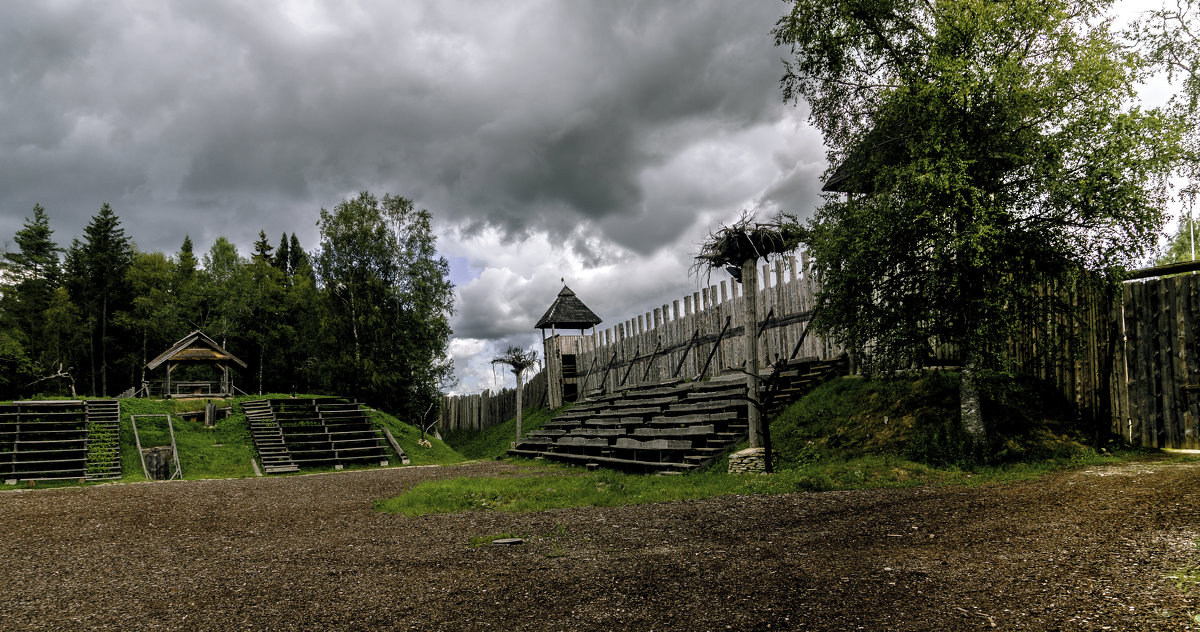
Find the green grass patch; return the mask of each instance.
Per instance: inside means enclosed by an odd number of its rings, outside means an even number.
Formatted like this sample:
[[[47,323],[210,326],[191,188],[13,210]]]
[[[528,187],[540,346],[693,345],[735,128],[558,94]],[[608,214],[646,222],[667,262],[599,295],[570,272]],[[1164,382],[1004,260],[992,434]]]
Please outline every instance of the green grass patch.
[[[478,511],[526,512],[579,507],[606,507],[700,499],[731,494],[775,494],[852,489],[899,488],[926,485],[955,485],[972,486],[1007,483],[1034,478],[1065,467],[1108,464],[1145,458],[1143,453],[1130,452],[1116,455],[1091,455],[1068,462],[1047,462],[980,467],[975,469],[937,468],[896,457],[872,456],[818,463],[780,471],[771,475],[735,475],[717,471],[710,471],[674,476],[654,476],[627,474],[604,470],[593,472],[567,466],[552,468],[531,468],[545,473],[531,476],[479,478],[466,477],[421,483],[399,496],[375,502],[376,510],[410,516]]]
[[[256,456],[246,420],[239,407],[234,407],[234,414],[210,427],[205,427],[202,422],[183,420],[177,413],[202,410],[206,404],[211,402],[222,408],[230,406],[229,400],[159,400],[130,398],[121,400],[121,440],[122,481],[145,480],[133,433],[131,415],[137,415],[138,438],[143,449],[159,446],[170,446],[171,440],[166,417],[141,417],[141,415],[160,415],[171,414],[180,464],[184,479],[231,478],[251,477],[255,475],[251,462]]]
[[[1200,582],[1200,539],[1193,540],[1193,548],[1191,557],[1185,565],[1178,570],[1168,574],[1167,577],[1175,581],[1176,587],[1183,592],[1190,592],[1194,590]],[[1200,623],[1200,617],[1196,620]]]
[[[1043,385],[1018,377],[994,375],[983,380],[984,402],[991,440],[986,446],[972,447],[958,429],[958,376],[952,373],[918,373],[874,379],[842,378],[828,382],[782,412],[770,425],[776,460],[776,472],[769,476],[727,474],[727,459],[722,459],[705,471],[681,476],[627,475],[609,471],[590,472],[577,468],[541,469],[537,475],[506,478],[457,479],[420,484],[404,494],[376,503],[378,510],[413,515],[475,511],[539,511],[569,507],[629,505],[711,497],[728,494],[770,494],[848,489],[893,488],[927,485],[990,485],[1031,479],[1056,470],[1162,457],[1159,451],[1124,449],[1110,443],[1102,454],[1090,447],[1069,406]],[[485,458],[502,454],[515,430],[511,421],[490,431],[449,437],[468,457]]]
[[[1043,383],[1024,377],[999,374],[986,375],[981,381],[981,393],[989,437],[987,444],[973,445],[960,426],[958,373],[946,372],[923,372],[867,379],[855,377],[838,378],[820,386],[804,398],[782,411],[771,423],[771,434],[780,469],[791,469],[819,461],[842,460],[871,456],[890,456],[944,468],[964,468],[1050,461],[1066,462],[1089,456],[1089,432],[1079,424],[1076,412],[1056,393]]]
[[[725,492],[720,477],[693,477],[690,485],[682,486],[663,477],[629,475],[606,471],[586,474],[580,469],[578,473],[502,478],[459,478],[421,483],[401,496],[375,503],[378,510],[412,516],[434,513],[453,513],[477,510],[493,510],[519,512],[582,506],[615,506],[707,497]]]
[[[516,416],[504,422],[479,431],[469,430],[460,430],[450,433],[445,437],[446,443],[468,459],[479,460],[503,457],[516,437]],[[544,407],[523,410],[522,432],[526,437],[530,431],[536,430],[565,408],[556,411],[552,411]]]
[[[374,504],[377,510],[411,516],[472,511],[495,511],[522,512],[586,506],[609,507],[707,498],[734,493],[777,493],[829,489],[829,482],[804,475],[772,477],[703,473],[680,476],[645,476],[606,471],[589,472],[570,467],[570,472],[535,476],[484,478],[465,477],[419,484],[404,494]]]
[[[425,439],[426,443],[422,443],[419,429],[381,411],[372,410],[371,419],[376,426],[389,428],[397,442],[410,460],[412,465],[452,464],[463,462],[465,457],[445,442],[427,433]],[[388,452],[394,460],[394,454],[389,443]]]

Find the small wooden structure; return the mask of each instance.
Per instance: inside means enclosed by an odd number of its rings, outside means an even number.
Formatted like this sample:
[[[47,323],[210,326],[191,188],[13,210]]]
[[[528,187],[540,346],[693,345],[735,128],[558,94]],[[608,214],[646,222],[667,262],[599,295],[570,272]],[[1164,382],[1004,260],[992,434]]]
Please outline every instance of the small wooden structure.
[[[570,288],[565,285],[547,311],[538,321],[534,328],[542,330],[548,387],[549,408],[556,409],[566,401],[574,401],[578,395],[578,381],[580,370],[576,361],[578,354],[595,349],[595,326],[601,322],[600,318],[582,302]],[[568,336],[557,333],[559,328],[580,330],[580,336]],[[594,330],[592,336],[585,336],[583,331],[590,327]],[[550,329],[551,335],[548,339],[545,335],[546,329]]]
[[[146,365],[147,369],[154,371],[165,364],[165,376],[162,392],[162,398],[194,396],[228,397],[233,395],[234,387],[230,367],[235,366],[245,369],[247,364],[229,352],[201,331],[197,330],[187,335]],[[172,372],[184,363],[213,365],[221,371],[221,378],[219,382],[206,381],[186,382],[176,382],[173,387],[171,379]]]

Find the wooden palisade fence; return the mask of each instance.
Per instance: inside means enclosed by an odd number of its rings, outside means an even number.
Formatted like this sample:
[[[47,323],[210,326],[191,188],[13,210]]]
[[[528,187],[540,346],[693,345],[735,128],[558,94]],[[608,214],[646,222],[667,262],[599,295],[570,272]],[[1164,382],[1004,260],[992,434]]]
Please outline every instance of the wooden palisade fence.
[[[561,336],[558,345],[547,345],[549,353],[569,353],[577,350],[576,360],[578,389],[586,393],[603,392],[679,379],[699,379],[742,369],[746,361],[744,342],[744,288],[737,283],[724,280],[667,305],[663,305],[590,336],[577,337]],[[763,267],[758,297],[758,307],[763,330],[758,339],[760,357],[764,367],[781,359],[808,357],[829,358],[842,354],[842,348],[826,338],[807,334],[806,330],[815,305],[814,297],[818,287],[805,253],[798,257],[780,258]]]
[[[1085,421],[1122,437],[1131,444],[1146,447],[1200,449],[1200,350],[1197,346],[1197,327],[1200,323],[1200,275],[1184,274],[1162,278],[1156,277],[1125,282],[1114,292],[1082,287],[1052,287],[1040,293],[1044,304],[1037,322],[1024,323],[1011,351],[1019,370],[1043,378],[1074,404]],[[1079,318],[1071,322],[1054,306],[1068,303],[1081,309]]]
[[[1114,293],[1085,284],[1048,286],[1037,293],[1036,317],[1022,323],[1008,351],[1016,370],[1048,381],[1097,429],[1107,428],[1135,446],[1200,449],[1200,278],[1196,273],[1124,282]],[[723,281],[594,334],[575,336],[558,335],[547,340],[546,353],[559,355],[549,366],[562,367],[562,356],[573,356],[574,375],[548,375],[545,370],[526,385],[525,400],[528,407],[574,401],[575,397],[680,379],[700,379],[739,370],[744,366],[742,286]],[[798,257],[779,258],[763,268],[758,298],[763,331],[758,340],[763,369],[784,358],[834,358],[845,351],[834,341],[807,332],[819,286],[805,252]],[[515,415],[515,394],[510,388],[500,393],[445,398],[439,427],[444,431],[463,428],[482,429]],[[934,344],[931,365],[957,365],[953,350]],[[574,395],[564,397],[563,382],[572,383]],[[1079,309],[1077,318],[1068,318],[1066,306]]]
[[[1119,303],[1114,306],[1113,315],[1122,335],[1117,341],[1114,357],[1113,430],[1136,446],[1200,449],[1200,349],[1197,345],[1197,328],[1200,324],[1200,277],[1193,273],[1170,277],[1129,282],[1123,285]]]
[[[516,416],[516,390],[512,388],[505,388],[494,394],[488,391],[478,394],[456,396],[444,395],[442,400],[437,427],[442,434],[458,430],[480,430],[506,421]],[[523,387],[523,406],[526,412],[547,405],[546,373],[543,369],[527,381]]]

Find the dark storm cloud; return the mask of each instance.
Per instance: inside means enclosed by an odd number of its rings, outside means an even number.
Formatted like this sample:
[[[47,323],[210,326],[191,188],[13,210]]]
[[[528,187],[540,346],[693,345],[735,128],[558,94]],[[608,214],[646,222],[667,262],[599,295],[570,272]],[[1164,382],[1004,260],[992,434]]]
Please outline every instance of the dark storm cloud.
[[[646,170],[665,167],[699,137],[767,125],[783,111],[776,88],[780,66],[768,32],[782,7],[772,0],[755,2],[557,3],[382,3],[345,8],[341,4],[208,2],[5,3],[0,8],[0,121],[0,234],[11,235],[36,201],[46,205],[60,237],[77,234],[103,201],[112,203],[141,247],[174,251],[187,231],[203,249],[219,233],[247,245],[261,227],[271,234],[295,230],[310,244],[316,212],[363,188],[411,196],[446,223],[497,227],[516,236],[540,229],[565,237],[586,221],[634,252],[650,252],[695,220],[695,205],[648,203],[671,198],[670,184],[647,185]]]

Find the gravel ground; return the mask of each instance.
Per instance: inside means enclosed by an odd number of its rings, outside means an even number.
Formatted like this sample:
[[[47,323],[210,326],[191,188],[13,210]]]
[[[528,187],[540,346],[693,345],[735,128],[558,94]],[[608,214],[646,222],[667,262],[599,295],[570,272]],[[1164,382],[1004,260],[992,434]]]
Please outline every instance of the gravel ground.
[[[1165,575],[1200,560],[1200,466],[1144,463],[1056,474],[1031,482],[975,489],[933,488],[725,498],[635,507],[563,510],[529,514],[479,513],[411,518],[372,511],[372,501],[399,493],[420,481],[464,475],[479,476],[526,471],[500,462],[462,466],[401,468],[294,477],[135,484],[0,492],[0,630],[973,630],[1199,630],[1200,602]],[[528,536],[524,545],[470,547],[470,537],[508,533]]]

